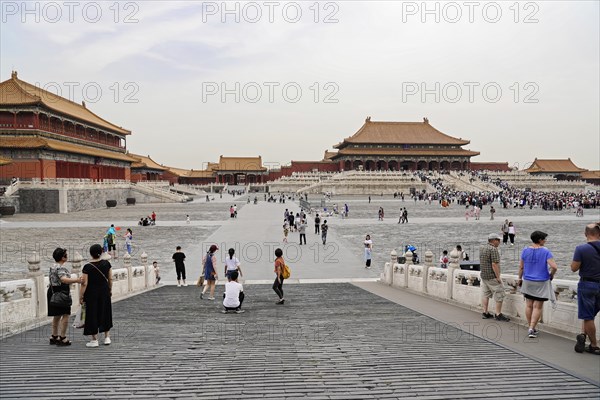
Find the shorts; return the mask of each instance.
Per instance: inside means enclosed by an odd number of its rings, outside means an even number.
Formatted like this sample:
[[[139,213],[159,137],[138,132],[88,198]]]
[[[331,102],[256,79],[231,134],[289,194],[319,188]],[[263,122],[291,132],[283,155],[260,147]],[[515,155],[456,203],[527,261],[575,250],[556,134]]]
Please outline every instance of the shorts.
[[[578,318],[582,320],[594,320],[595,316],[600,312],[600,283],[584,281],[579,281],[577,294],[578,308]]]
[[[504,288],[503,284],[494,279],[486,280],[488,279],[481,279],[481,286],[483,293],[482,293],[484,297],[491,298],[493,297],[496,302],[502,302],[505,296]]]
[[[549,300],[546,298],[542,298],[534,296],[528,294],[524,294],[524,297],[527,299],[535,301],[539,301],[544,302]]]
[[[108,247],[108,251],[114,250],[115,252],[116,250],[116,244],[112,244],[111,246],[109,243]]]

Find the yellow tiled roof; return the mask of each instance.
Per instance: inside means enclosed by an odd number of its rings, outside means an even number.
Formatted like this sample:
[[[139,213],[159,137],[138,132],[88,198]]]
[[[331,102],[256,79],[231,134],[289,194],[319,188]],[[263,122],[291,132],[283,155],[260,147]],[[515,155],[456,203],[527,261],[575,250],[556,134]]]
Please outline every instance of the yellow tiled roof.
[[[190,170],[186,176],[185,174],[186,177],[191,178],[212,178],[215,176],[214,175],[213,171],[203,170],[197,170],[199,171],[194,170]]]
[[[150,156],[144,156],[131,153],[128,153],[129,156],[137,160],[137,161],[132,164],[131,168],[146,168],[164,171],[168,169],[160,165],[150,158]]]
[[[593,171],[587,171],[581,172],[581,178],[584,179],[600,179],[600,170],[595,170]]]
[[[374,148],[344,148],[339,150],[335,157],[336,158],[343,155],[357,155],[378,156],[475,156],[481,153],[463,149],[434,150],[432,149],[408,149],[406,150],[400,149],[380,148],[382,149]]]
[[[165,167],[165,169],[177,176],[181,177],[194,178],[211,178],[215,176],[212,170],[190,170],[178,168],[170,167]]]
[[[328,151],[326,150],[324,154],[323,160],[326,161],[331,160],[337,153],[338,152],[334,152]]]
[[[0,166],[4,165],[8,165],[8,164],[12,163],[12,159],[8,158],[7,158],[0,156]]]
[[[369,143],[376,144],[434,144],[465,145],[470,143],[470,141],[452,137],[441,132],[430,125],[428,121],[420,122],[393,122],[371,121],[369,116],[362,127],[352,136],[334,146],[334,148],[339,148],[346,144],[365,144]]]
[[[65,142],[47,138],[35,137],[37,136],[26,137],[2,136],[0,143],[0,148],[45,148],[57,151],[72,153],[77,154],[82,154],[97,157],[106,158],[130,162],[137,161],[126,154],[93,147],[91,147]]]
[[[534,172],[559,173],[575,173],[582,172],[587,170],[578,167],[572,162],[570,158],[566,159],[538,159],[536,158],[530,167],[524,171],[531,173]]]
[[[41,105],[58,112],[72,117],[124,135],[128,135],[132,132],[116,125],[105,120],[92,112],[83,105],[76,103],[38,87],[30,84],[17,78],[16,72],[13,73],[10,79],[0,83],[0,106],[35,105]]]
[[[221,155],[218,164],[215,169],[221,171],[265,171],[268,169],[262,166],[262,160],[261,156],[255,157],[225,157]]]

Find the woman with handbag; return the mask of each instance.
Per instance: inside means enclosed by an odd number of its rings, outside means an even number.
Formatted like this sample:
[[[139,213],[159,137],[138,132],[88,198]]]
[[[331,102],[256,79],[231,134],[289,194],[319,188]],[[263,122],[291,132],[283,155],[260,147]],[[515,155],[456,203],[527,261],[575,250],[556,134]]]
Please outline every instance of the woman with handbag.
[[[104,333],[104,345],[111,345],[111,340],[108,333],[113,326],[112,321],[112,306],[111,302],[112,288],[112,277],[111,264],[106,260],[101,260],[102,250],[102,246],[98,244],[90,246],[90,253],[92,260],[83,267],[82,272],[83,281],[81,286],[80,295],[80,304],[86,303],[86,317],[83,335],[92,335],[92,340],[85,345],[88,347],[99,347],[98,336],[99,331]]]
[[[52,334],[49,340],[50,345],[67,346],[73,344],[66,337],[66,333],[71,310],[72,300],[70,294],[70,283],[81,283],[81,278],[71,278],[70,273],[64,265],[67,260],[67,250],[63,248],[56,248],[53,253],[53,257],[56,262],[50,269],[49,274],[49,285],[47,293],[48,315],[53,317],[52,324]]]
[[[215,287],[218,276],[215,267],[217,264],[217,260],[214,254],[219,248],[214,244],[210,246],[209,250],[202,260],[203,268],[202,274],[204,275],[205,285],[201,293],[201,300],[208,289],[210,289],[209,300],[215,300],[214,295]]]

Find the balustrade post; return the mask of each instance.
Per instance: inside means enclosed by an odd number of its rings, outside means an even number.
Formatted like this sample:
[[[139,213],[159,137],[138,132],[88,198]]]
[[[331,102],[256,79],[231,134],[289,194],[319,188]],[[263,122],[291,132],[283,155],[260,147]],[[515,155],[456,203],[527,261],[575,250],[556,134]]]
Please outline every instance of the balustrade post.
[[[34,287],[32,291],[35,295],[35,303],[36,305],[35,316],[39,318],[43,316],[47,315],[47,307],[46,288],[44,284],[44,276],[40,268],[40,258],[37,252],[33,252],[27,259],[28,264],[28,272],[27,276],[32,279],[34,283]]]
[[[76,251],[73,256],[72,261],[71,259],[72,269],[72,274],[75,274],[78,278],[81,277],[81,264],[83,260],[83,259],[82,255],[78,252]],[[76,283],[75,286],[75,292],[73,296],[74,301],[74,303],[76,298],[77,300],[79,295],[80,289],[80,283]]]
[[[131,293],[133,289],[133,269],[131,263],[131,255],[127,252],[123,257],[123,263],[124,269],[125,267],[127,271],[128,283],[128,293]]]
[[[454,271],[460,268],[459,259],[460,253],[455,247],[449,254],[449,261],[447,275],[448,273],[447,284],[447,288],[446,299],[452,299],[453,287],[454,283]]]
[[[427,285],[428,277],[429,271],[428,273],[429,268],[433,267],[434,266],[433,262],[433,258],[434,256],[432,251],[428,250],[427,250],[424,255],[425,259],[425,263],[423,267],[422,273],[423,277],[422,284],[422,291],[423,293],[427,293]]]
[[[143,252],[142,252],[141,256],[141,260],[144,271],[145,278],[145,288],[147,288],[149,287],[148,276],[148,257],[147,253]]]

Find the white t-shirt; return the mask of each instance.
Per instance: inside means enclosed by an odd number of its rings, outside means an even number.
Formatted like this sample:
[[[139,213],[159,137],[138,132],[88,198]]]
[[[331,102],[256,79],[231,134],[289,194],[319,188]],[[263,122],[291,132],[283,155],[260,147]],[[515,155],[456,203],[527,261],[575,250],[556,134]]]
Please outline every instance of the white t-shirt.
[[[239,283],[234,281],[230,281],[225,284],[225,298],[223,301],[223,307],[229,307],[234,308],[240,306],[239,298],[239,294],[243,291],[243,286]]]
[[[225,264],[227,268],[227,271],[230,271],[237,270],[237,269],[240,265],[240,260],[235,257],[234,257],[230,259],[228,255],[225,260]]]

